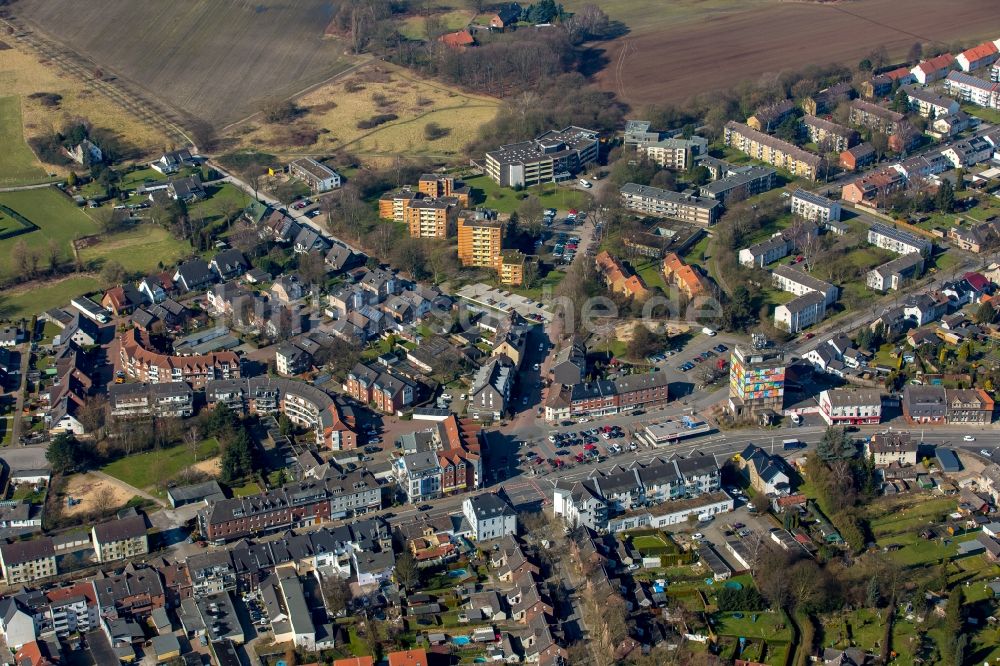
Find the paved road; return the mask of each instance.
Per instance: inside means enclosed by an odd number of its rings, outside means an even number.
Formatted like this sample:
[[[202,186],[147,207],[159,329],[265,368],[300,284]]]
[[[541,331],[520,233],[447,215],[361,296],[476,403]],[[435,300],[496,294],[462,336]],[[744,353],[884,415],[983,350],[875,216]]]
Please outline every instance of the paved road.
[[[12,192],[39,189],[53,186],[55,182],[46,182],[44,183],[38,183],[26,185],[0,187],[0,192]]]
[[[25,394],[30,363],[30,342],[16,346],[15,349],[19,355],[20,382],[17,390],[16,399],[13,415],[11,445],[14,446],[20,443],[20,438]]]

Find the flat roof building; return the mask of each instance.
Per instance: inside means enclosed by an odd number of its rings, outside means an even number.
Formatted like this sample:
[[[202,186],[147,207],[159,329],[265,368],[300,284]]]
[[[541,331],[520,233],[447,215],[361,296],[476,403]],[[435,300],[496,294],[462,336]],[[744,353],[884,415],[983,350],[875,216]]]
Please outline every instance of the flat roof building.
[[[576,173],[585,165],[596,160],[599,152],[598,132],[572,125],[561,130],[551,130],[530,141],[505,145],[495,150],[487,152],[485,156],[485,172],[495,183],[507,187],[527,187],[541,183],[554,181],[560,172]]]

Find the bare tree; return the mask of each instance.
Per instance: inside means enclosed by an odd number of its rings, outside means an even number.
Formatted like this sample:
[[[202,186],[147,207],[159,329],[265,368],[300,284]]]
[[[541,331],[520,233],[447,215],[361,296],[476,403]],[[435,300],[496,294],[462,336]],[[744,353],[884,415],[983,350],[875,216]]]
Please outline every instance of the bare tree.
[[[104,514],[115,508],[115,494],[110,486],[105,485],[98,490],[94,497],[94,505],[97,512]]]
[[[54,239],[49,239],[46,249],[49,268],[51,273],[55,274],[58,269],[62,253],[58,242]]]

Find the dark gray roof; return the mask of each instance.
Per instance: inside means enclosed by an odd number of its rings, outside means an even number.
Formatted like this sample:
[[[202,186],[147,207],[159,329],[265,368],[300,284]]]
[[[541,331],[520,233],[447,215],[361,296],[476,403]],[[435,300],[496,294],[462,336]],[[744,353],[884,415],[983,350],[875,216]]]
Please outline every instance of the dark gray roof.
[[[47,536],[33,539],[6,544],[0,544],[0,553],[6,566],[11,566],[50,557],[54,557],[55,553],[53,540]]]
[[[118,519],[98,524],[93,528],[98,540],[102,543],[110,543],[139,537],[145,535],[146,531],[146,521],[144,516],[140,515],[134,515],[122,519]]]

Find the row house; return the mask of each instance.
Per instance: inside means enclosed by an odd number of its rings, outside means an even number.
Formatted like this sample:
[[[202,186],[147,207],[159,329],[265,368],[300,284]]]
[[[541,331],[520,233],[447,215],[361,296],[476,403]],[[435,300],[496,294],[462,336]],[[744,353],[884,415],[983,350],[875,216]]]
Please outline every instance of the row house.
[[[239,414],[285,414],[294,424],[314,431],[316,444],[321,448],[335,450],[351,450],[357,447],[353,410],[338,404],[336,400],[321,388],[299,381],[277,377],[258,377],[241,380],[223,380],[208,382],[205,389],[206,403],[210,409],[221,403]]]
[[[344,387],[346,393],[362,404],[369,405],[386,414],[398,414],[414,403],[417,393],[417,385],[408,379],[392,372],[389,368],[381,369],[359,362],[349,373]]]
[[[227,351],[193,356],[171,356],[154,350],[147,333],[132,329],[119,336],[119,347],[121,367],[130,378],[151,384],[170,382],[187,382],[195,388],[202,388],[209,380],[240,378],[240,359],[236,353]]]
[[[945,53],[930,59],[922,61],[911,69],[915,81],[921,85],[925,85],[944,78],[956,65],[956,59],[951,53]]]
[[[880,391],[869,389],[842,388],[825,390],[820,393],[819,400],[819,413],[830,426],[846,425],[867,425],[880,423],[882,411],[882,400]]]
[[[292,484],[255,496],[218,501],[212,506],[200,511],[198,517],[200,531],[210,543],[219,544],[249,536],[271,533],[277,531],[318,525],[330,519],[330,504],[325,485],[316,481]]]
[[[161,418],[185,418],[193,415],[194,394],[189,385],[184,382],[172,382],[161,384],[113,384],[108,386],[109,414],[116,418],[150,417]]]
[[[982,389],[949,389],[939,386],[928,386],[906,385],[901,402],[904,418],[912,425],[968,424],[973,425],[987,425],[992,422],[994,407],[994,400]]]
[[[643,298],[648,294],[648,290],[642,279],[628,268],[618,259],[610,254],[606,250],[599,252],[595,258],[596,266],[608,289],[614,293],[621,294],[625,296],[639,299]]]
[[[108,620],[148,618],[154,609],[163,608],[166,603],[166,594],[161,575],[157,569],[149,566],[137,566],[129,562],[120,573],[108,575],[102,572],[93,580],[100,616]]]
[[[646,373],[616,378],[612,380],[599,380],[568,385],[558,384],[551,387],[544,404],[546,421],[557,422],[566,418],[575,418],[583,416],[601,416],[639,409],[652,408],[666,404],[669,400],[669,383],[662,373]]]

